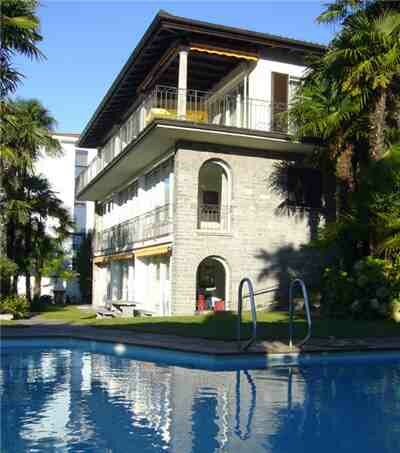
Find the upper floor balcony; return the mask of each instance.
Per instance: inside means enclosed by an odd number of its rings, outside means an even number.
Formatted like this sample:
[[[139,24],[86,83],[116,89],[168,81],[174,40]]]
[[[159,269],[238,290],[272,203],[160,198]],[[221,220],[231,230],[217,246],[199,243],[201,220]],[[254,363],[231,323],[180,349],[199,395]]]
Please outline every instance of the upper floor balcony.
[[[98,232],[95,237],[94,252],[97,255],[103,255],[117,253],[131,250],[139,244],[149,240],[155,240],[168,235],[172,233],[172,221],[170,205],[166,204],[158,207],[141,215],[135,217],[129,220]]]
[[[97,155],[77,178],[76,189],[78,193],[135,139],[149,124],[158,119],[182,121],[196,125],[208,125],[230,129],[241,129],[288,134],[288,123],[284,113],[287,109],[287,102],[273,102],[251,98],[246,95],[245,83],[241,83],[232,91],[228,94],[221,95],[217,93],[191,89],[179,89],[175,87],[158,85],[137,105],[133,112],[115,133],[99,151]]]

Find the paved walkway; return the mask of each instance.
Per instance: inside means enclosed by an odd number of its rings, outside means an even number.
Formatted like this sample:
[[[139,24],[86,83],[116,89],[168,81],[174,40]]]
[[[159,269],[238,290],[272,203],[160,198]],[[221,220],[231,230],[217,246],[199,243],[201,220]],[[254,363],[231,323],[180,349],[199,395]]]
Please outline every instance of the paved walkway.
[[[13,327],[2,326],[0,332],[0,338],[15,338],[20,337],[24,338],[37,337],[64,337],[102,341],[108,341],[143,346],[216,355],[225,355],[240,354],[236,342],[232,342],[181,337],[178,336],[136,332],[131,330],[85,326],[75,326],[66,324],[61,321],[33,321],[31,318],[30,322],[20,323],[20,327]],[[303,347],[290,350],[287,343],[280,341],[266,341],[258,342],[249,349],[250,354],[279,354],[293,352],[303,353],[322,352],[333,352],[379,350],[400,350],[400,337],[388,338],[376,338],[357,339],[313,338]]]

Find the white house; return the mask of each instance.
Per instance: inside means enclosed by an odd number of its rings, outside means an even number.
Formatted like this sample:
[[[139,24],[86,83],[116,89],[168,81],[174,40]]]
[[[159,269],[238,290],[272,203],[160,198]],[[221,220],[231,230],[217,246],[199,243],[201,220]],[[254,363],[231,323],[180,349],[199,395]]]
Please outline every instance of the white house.
[[[309,240],[316,230],[316,223],[325,208],[320,175],[308,168],[303,159],[313,150],[313,144],[292,141],[290,125],[284,115],[305,72],[306,55],[323,53],[324,47],[317,44],[173,16],[161,11],[155,18],[93,115],[81,136],[79,146],[98,149],[98,154],[77,179],[78,199],[96,202],[93,303],[99,306],[110,302],[130,301],[145,312],[161,315],[190,314],[211,305],[229,309],[235,307],[237,286],[243,276],[251,277],[258,289],[276,285],[278,297],[287,287],[288,263],[313,264],[300,256],[300,246]],[[290,207],[286,215],[282,213],[282,206]]]

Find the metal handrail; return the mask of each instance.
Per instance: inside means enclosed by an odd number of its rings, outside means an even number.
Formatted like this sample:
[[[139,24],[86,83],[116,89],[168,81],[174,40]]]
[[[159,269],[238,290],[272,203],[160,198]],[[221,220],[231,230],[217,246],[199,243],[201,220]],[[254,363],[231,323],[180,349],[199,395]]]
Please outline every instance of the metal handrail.
[[[303,340],[299,342],[296,346],[300,346],[306,343],[310,339],[311,335],[312,327],[311,314],[309,302],[308,293],[304,281],[298,278],[291,282],[289,289],[289,342],[289,346],[292,350],[293,346],[293,314],[294,310],[293,301],[293,289],[296,284],[299,284],[301,287],[304,300],[306,314],[308,326],[307,334]]]
[[[239,285],[238,294],[238,313],[237,334],[237,338],[239,349],[242,352],[248,349],[252,343],[256,340],[257,330],[257,322],[255,302],[253,285],[250,279],[246,277],[242,279]],[[243,297],[242,293],[243,291],[243,287],[245,283],[247,284],[251,307],[252,319],[252,326],[253,324],[252,334],[251,338],[242,344],[241,339],[242,308],[243,304]]]

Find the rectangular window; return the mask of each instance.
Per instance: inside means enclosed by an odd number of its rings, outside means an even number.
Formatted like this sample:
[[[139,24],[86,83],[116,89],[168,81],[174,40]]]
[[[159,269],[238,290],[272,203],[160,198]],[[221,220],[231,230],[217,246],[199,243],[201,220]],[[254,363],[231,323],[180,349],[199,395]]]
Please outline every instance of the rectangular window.
[[[159,258],[155,258],[156,277],[156,280],[157,282],[160,281],[160,273],[161,263]]]
[[[107,289],[106,293],[107,295],[107,300],[110,301],[112,300],[112,271],[111,264],[109,264],[106,269],[107,275],[106,273]]]
[[[88,164],[88,152],[83,150],[77,150],[75,156],[75,166],[82,167],[86,167]]]
[[[322,176],[319,170],[308,168],[304,168],[290,167],[288,170],[288,201],[290,205],[302,207],[315,208],[322,208]]]
[[[171,258],[167,257],[165,263],[166,280],[169,281],[170,279],[170,259]]]
[[[128,295],[129,267],[129,262],[127,261],[123,261],[121,265],[122,266],[122,270],[121,275],[122,273],[121,284],[121,298],[125,301],[129,300],[128,299]]]
[[[287,132],[287,121],[282,114],[288,110],[288,89],[289,76],[286,74],[272,72],[272,130],[280,132]]]

